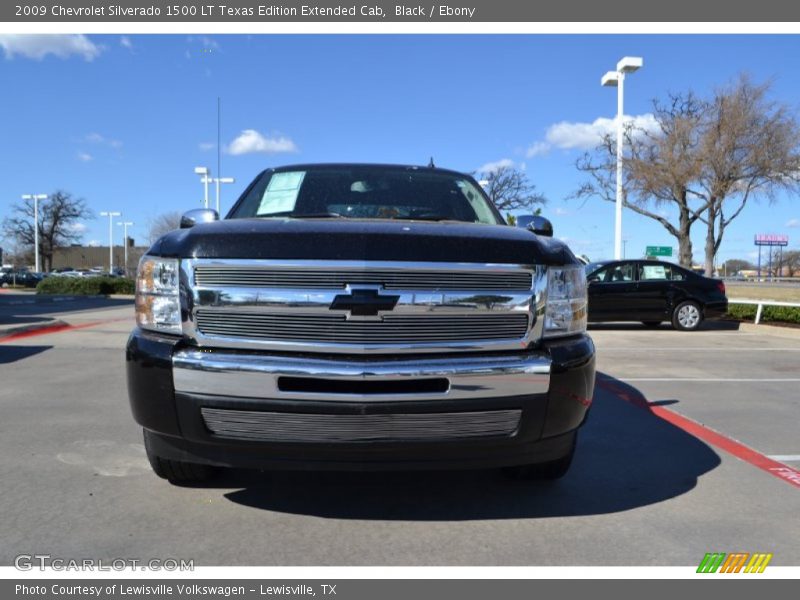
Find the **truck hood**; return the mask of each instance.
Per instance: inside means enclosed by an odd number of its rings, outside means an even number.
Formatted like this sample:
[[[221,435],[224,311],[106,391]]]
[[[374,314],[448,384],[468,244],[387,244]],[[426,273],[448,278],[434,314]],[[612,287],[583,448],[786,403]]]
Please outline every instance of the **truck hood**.
[[[454,222],[336,219],[253,219],[223,220],[169,233],[158,240],[149,250],[150,254],[167,257],[192,258],[312,259],[331,260],[463,262],[560,265],[578,263],[577,259],[563,242],[536,235],[525,229],[508,226]]]

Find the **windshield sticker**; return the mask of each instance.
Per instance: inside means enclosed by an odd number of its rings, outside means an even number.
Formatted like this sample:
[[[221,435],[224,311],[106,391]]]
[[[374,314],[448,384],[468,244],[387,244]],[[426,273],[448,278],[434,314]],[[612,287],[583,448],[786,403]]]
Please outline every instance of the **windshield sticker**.
[[[283,212],[293,211],[296,205],[297,197],[305,175],[305,171],[293,171],[289,172],[279,172],[273,174],[261,200],[257,213],[259,216]]]

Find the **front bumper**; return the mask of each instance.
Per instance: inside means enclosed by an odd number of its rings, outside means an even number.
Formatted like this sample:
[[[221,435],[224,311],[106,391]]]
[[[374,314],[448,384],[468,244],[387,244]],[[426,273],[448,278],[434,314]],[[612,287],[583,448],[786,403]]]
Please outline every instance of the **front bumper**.
[[[276,468],[325,468],[350,469],[487,467],[542,462],[557,459],[570,451],[575,430],[582,424],[589,409],[594,385],[594,347],[588,335],[548,342],[536,351],[497,354],[403,357],[319,357],[231,351],[198,350],[171,339],[135,330],[128,341],[127,356],[129,394],[134,417],[148,432],[153,451],[164,458],[233,467]],[[233,428],[222,428],[208,415],[234,415]],[[491,415],[495,428],[484,428],[473,416]],[[237,428],[235,418],[248,420]]]

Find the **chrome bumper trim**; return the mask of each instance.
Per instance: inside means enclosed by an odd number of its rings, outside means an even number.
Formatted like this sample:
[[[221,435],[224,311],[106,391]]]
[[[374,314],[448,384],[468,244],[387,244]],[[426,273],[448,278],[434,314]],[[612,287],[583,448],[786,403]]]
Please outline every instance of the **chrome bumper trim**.
[[[546,393],[549,389],[550,371],[550,360],[542,353],[523,353],[509,356],[489,357],[460,357],[451,359],[364,361],[317,359],[219,352],[206,352],[184,348],[173,355],[173,379],[176,392],[205,394],[244,398],[328,400],[333,401],[411,401],[503,397]],[[278,377],[295,377],[359,381],[392,381],[434,378],[448,378],[449,388],[446,392],[387,394],[356,394],[301,392],[281,391],[278,386]]]

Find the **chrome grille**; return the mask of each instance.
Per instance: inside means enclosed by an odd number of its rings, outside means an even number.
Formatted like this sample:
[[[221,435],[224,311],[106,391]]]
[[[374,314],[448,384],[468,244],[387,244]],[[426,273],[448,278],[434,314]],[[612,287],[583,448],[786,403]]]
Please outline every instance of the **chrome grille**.
[[[359,344],[408,344],[446,342],[462,342],[476,340],[503,340],[524,338],[528,329],[528,314],[523,312],[467,315],[430,315],[426,314],[384,315],[380,321],[349,320],[342,315],[265,314],[257,312],[200,310],[196,314],[196,328],[205,336],[314,343]]]
[[[541,337],[547,270],[538,265],[487,263],[272,259],[200,258],[181,260],[182,282],[189,282],[185,299],[188,317],[183,322],[183,332],[200,347],[353,354],[380,352],[416,353],[494,351],[516,350]],[[379,297],[396,296],[398,301],[390,309],[376,308],[377,314],[354,312],[347,295],[362,302],[371,294]]]
[[[207,428],[213,433],[225,438],[271,442],[344,442],[443,441],[468,438],[499,436],[509,437],[517,432],[522,410],[514,409],[483,411],[438,413],[342,414],[312,414],[220,409],[203,407],[201,412]]]
[[[420,290],[447,291],[451,290],[494,291],[527,291],[531,290],[532,276],[530,272],[517,271],[423,270],[357,269],[283,268],[252,266],[197,265],[194,272],[195,284],[201,287],[249,287],[307,289],[344,289],[346,285],[366,284],[383,286],[385,290]]]

